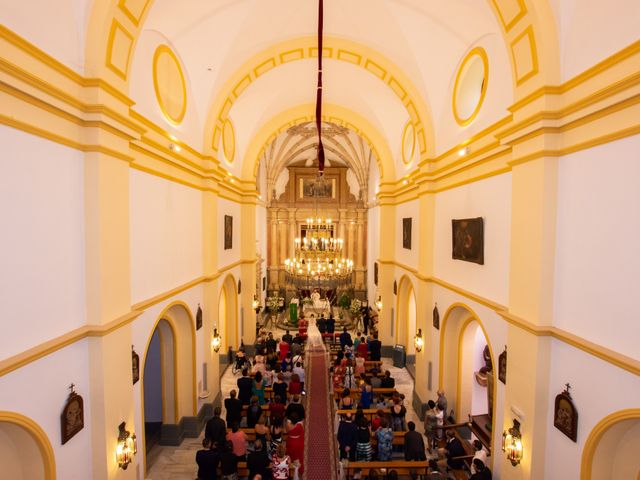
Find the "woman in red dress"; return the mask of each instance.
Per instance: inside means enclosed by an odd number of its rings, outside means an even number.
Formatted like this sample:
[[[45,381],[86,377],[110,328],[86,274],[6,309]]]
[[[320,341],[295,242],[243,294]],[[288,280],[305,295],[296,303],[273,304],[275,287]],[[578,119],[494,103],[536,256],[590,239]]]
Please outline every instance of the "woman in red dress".
[[[299,473],[301,477],[304,471],[304,429],[303,422],[298,420],[297,416],[295,412],[287,422],[287,430],[288,434],[286,442],[286,452],[292,461],[298,460],[300,464]]]

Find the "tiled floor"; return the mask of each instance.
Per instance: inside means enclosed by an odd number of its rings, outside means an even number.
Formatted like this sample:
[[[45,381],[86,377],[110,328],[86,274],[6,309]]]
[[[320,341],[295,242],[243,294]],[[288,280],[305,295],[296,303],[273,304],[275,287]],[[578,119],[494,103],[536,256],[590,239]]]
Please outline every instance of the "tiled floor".
[[[152,480],[195,480],[197,469],[195,462],[196,451],[201,447],[202,433],[199,438],[186,438],[179,447],[163,446],[155,446],[148,456],[147,460],[151,465],[145,478]],[[388,369],[395,380],[397,390],[405,395],[405,404],[407,408],[407,421],[414,421],[419,431],[423,432],[423,426],[411,405],[411,400],[413,396],[414,381],[406,369],[400,369],[392,366],[391,360],[383,357],[383,369]],[[240,374],[234,376],[228,367],[221,379],[222,398],[226,398],[230,390],[237,387],[236,381]],[[309,334],[318,334],[315,326],[310,326]],[[224,406],[221,418],[225,417]],[[280,335],[285,332],[279,331]]]

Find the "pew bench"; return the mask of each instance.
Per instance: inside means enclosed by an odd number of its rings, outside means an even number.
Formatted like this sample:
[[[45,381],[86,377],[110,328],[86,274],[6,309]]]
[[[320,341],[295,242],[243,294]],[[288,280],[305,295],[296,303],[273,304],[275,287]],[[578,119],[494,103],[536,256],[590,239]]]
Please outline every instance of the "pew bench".
[[[380,461],[362,462],[350,462],[344,467],[347,480],[359,471],[360,471],[363,476],[368,475],[371,470],[383,470],[387,472],[391,470],[396,470],[397,473],[402,476],[408,476],[414,473],[420,475],[427,475],[428,463],[427,461],[415,461],[394,460],[381,462]],[[380,473],[380,478],[384,478],[384,474]]]

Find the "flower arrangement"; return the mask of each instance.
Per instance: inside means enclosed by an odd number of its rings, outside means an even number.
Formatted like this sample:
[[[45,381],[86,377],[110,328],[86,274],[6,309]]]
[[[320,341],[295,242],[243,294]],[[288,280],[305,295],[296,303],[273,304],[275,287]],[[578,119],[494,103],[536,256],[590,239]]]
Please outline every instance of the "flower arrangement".
[[[271,313],[275,313],[279,311],[280,305],[281,300],[283,300],[281,297],[273,296],[269,297],[267,297],[266,303],[268,308]]]
[[[349,307],[349,311],[351,315],[351,317],[355,319],[360,317],[361,313],[361,309],[362,305],[361,301],[357,299],[353,299],[350,304]]]
[[[302,304],[305,305],[313,305],[313,302],[311,298],[309,297],[304,297],[302,300]]]

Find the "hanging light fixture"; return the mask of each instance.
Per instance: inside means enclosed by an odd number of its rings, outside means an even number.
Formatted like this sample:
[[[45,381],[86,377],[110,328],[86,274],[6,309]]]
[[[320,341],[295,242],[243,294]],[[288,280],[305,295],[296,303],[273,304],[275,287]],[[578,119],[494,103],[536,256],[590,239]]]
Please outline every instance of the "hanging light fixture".
[[[421,329],[418,329],[418,331],[414,337],[414,343],[416,351],[417,352],[421,352],[424,346],[424,342]]]
[[[126,430],[126,423],[122,422],[119,426],[119,432],[116,450],[116,459],[118,466],[124,470],[126,470],[128,466],[132,461],[134,456],[137,452],[137,439],[135,433],[133,434]]]
[[[221,338],[218,332],[216,327],[214,327],[213,337],[211,342],[213,350],[216,352],[220,351],[221,345]]]
[[[335,228],[331,218],[327,218],[320,214],[318,210],[319,198],[326,189],[324,174],[325,160],[325,154],[322,139],[322,74],[323,30],[323,0],[319,0],[318,43],[318,64],[315,121],[318,137],[318,169],[316,178],[312,187],[315,207],[315,216],[306,219],[305,232],[305,237],[298,237],[294,239],[294,256],[285,260],[284,267],[287,283],[296,287],[310,289],[315,287],[328,289],[332,289],[351,282],[354,264],[352,260],[343,255],[344,239],[334,236]]]
[[[514,466],[518,465],[522,459],[523,455],[523,451],[522,438],[520,430],[520,422],[514,418],[513,423],[513,427],[508,429],[508,431],[503,431],[502,447],[502,451],[506,453],[508,459],[511,463]]]

